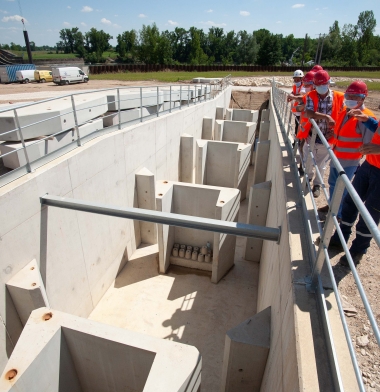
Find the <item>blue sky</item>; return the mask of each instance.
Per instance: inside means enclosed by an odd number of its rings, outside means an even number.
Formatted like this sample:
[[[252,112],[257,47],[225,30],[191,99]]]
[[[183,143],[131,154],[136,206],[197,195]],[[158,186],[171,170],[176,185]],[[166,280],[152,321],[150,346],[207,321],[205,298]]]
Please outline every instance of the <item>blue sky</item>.
[[[79,27],[84,33],[92,27],[104,30],[115,38],[120,33],[126,30],[135,29],[139,30],[143,24],[156,23],[160,30],[172,30],[178,26],[186,29],[192,26],[208,30],[210,26],[223,27],[226,31],[235,30],[246,30],[250,32],[264,27],[273,33],[292,34],[296,37],[304,37],[306,33],[314,39],[320,33],[326,33],[336,19],[342,27],[346,23],[356,24],[359,13],[366,10],[373,10],[378,23],[375,34],[380,34],[380,0],[348,0],[344,1],[332,0],[311,1],[297,0],[242,0],[238,2],[223,0],[208,0],[176,1],[172,0],[156,1],[149,0],[141,1],[109,0],[108,1],[88,0],[81,2],[70,0],[59,1],[35,0],[20,0],[22,15],[27,21],[26,25],[31,41],[35,41],[37,45],[55,45],[59,40],[59,30],[66,27]],[[0,43],[14,42],[23,45],[22,25],[20,21],[21,14],[18,0],[0,0]],[[115,39],[110,42],[115,45]]]

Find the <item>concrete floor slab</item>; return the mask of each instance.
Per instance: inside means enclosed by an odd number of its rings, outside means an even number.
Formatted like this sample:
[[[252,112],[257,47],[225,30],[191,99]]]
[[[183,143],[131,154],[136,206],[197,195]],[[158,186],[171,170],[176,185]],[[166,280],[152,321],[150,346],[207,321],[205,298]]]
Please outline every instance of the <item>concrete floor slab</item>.
[[[210,273],[175,266],[171,266],[166,275],[159,275],[158,270],[158,245],[143,246],[136,251],[89,317],[91,319],[134,331],[138,331],[156,337],[193,345],[200,351],[202,358],[202,390],[209,392],[220,391],[225,337],[228,330],[256,313],[259,264],[243,260],[246,238],[237,238],[235,257],[235,265],[217,285],[210,283]],[[245,222],[248,202],[246,199],[241,205],[238,222]]]

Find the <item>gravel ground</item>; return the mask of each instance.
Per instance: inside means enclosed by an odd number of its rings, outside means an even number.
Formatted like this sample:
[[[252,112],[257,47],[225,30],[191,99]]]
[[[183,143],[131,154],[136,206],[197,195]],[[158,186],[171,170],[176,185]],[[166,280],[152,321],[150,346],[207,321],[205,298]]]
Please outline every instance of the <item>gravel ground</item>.
[[[362,371],[363,378],[368,392],[380,392],[380,349],[374,337],[352,274],[350,270],[338,264],[339,260],[343,253],[336,253],[331,252],[330,255],[335,277],[341,296],[345,302],[345,306],[352,309],[352,315],[346,318],[354,344],[359,364]],[[358,272],[374,314],[379,325],[380,323],[380,265],[379,261],[380,251],[376,244],[372,241],[368,252],[357,268]],[[229,107],[252,109],[259,109],[263,100],[269,98],[269,93],[247,92],[234,91]],[[367,107],[371,108],[379,118],[380,112],[378,105],[380,96],[380,92],[370,92],[367,101]],[[315,200],[319,208],[327,203],[321,191],[321,196]],[[325,183],[327,184],[329,169],[327,169],[325,175]],[[348,244],[350,246],[355,234],[355,229]],[[326,214],[320,214],[320,218],[323,223]],[[235,81],[235,85],[239,85],[240,81]]]

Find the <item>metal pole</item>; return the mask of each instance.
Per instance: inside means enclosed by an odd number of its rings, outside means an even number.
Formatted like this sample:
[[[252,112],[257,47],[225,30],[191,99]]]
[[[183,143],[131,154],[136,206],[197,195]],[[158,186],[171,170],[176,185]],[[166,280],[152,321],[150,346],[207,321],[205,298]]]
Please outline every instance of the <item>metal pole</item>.
[[[77,145],[80,146],[81,146],[81,141],[80,136],[78,123],[76,111],[74,98],[72,94],[71,96],[71,99],[73,111],[74,119],[75,123],[75,127],[77,135]]]
[[[320,44],[321,34],[319,34],[318,44],[316,53],[315,58],[315,59],[314,63],[317,64],[319,63],[317,63],[318,57],[319,46]]]
[[[120,96],[120,92],[118,88],[117,91],[118,107],[118,128],[120,131],[121,127],[121,113]]]
[[[182,109],[182,85],[180,85],[180,104],[179,108]]]
[[[32,172],[32,170],[29,159],[28,154],[26,148],[25,142],[23,137],[21,128],[19,120],[16,109],[14,109],[14,112],[15,120],[19,135],[23,148],[26,161],[26,167],[28,172]]]
[[[188,84],[188,107],[189,105],[189,98],[190,94],[189,96],[190,89],[190,87]]]
[[[157,118],[159,115],[159,88],[157,85]]]
[[[322,63],[321,62],[321,60],[323,48],[324,43],[325,35],[322,36],[322,40],[321,49],[319,55],[318,64]]]
[[[169,103],[170,101],[169,113],[171,113],[172,109],[172,87],[170,84],[170,99]]]
[[[164,212],[137,208],[123,208],[63,197],[58,197],[47,194],[39,199],[41,204],[49,206],[110,216],[169,225],[173,226],[190,228],[207,231],[229,234],[239,236],[257,238],[277,242],[279,242],[281,234],[281,228],[271,228],[263,226],[252,225],[236,222],[225,221]]]
[[[143,120],[143,104],[142,91],[142,87],[140,87],[140,122],[144,121]]]

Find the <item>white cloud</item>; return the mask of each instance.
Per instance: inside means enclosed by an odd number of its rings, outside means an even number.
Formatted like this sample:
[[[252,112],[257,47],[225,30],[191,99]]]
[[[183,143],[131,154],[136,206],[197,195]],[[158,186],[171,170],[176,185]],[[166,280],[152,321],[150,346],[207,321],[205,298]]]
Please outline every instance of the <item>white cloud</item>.
[[[240,15],[243,16],[249,16],[250,14],[250,12],[246,11],[240,11]]]
[[[105,18],[102,18],[101,21],[101,23],[109,25],[113,23],[109,20]]]
[[[275,23],[280,24],[282,23],[282,21],[278,21]]]
[[[329,8],[327,7],[323,7],[323,10],[327,10]]]
[[[308,23],[317,23],[317,21],[315,20],[312,20],[308,21]]]
[[[318,8],[314,9],[318,11],[320,9]]]
[[[16,0],[14,0],[7,0],[5,1],[12,2]]]
[[[24,23],[28,23],[26,19],[19,15],[15,15],[11,16],[7,16],[2,18],[2,22],[10,22],[8,21],[15,22],[20,22],[23,18],[24,22]]]
[[[113,24],[113,27],[117,28],[121,28],[121,26],[117,24]]]
[[[81,12],[85,12],[88,13],[94,11],[92,10],[94,9],[89,6],[83,6],[82,10],[81,11]]]
[[[0,13],[7,14],[8,12],[4,10],[0,10]]]
[[[204,21],[200,22],[200,24],[207,26],[224,27],[227,25],[224,23],[216,23],[212,21],[210,21],[202,22]]]
[[[207,10],[204,12],[211,13],[214,11],[211,9]]]
[[[67,6],[68,9],[71,9],[71,6]]]
[[[294,8],[302,8],[306,5],[305,4],[301,4],[297,3],[298,4],[295,4],[291,7]]]
[[[84,27],[88,26],[87,25],[87,24],[83,22],[79,23]]]
[[[137,16],[140,18],[145,18],[148,16],[142,13]]]
[[[68,22],[63,22],[63,25],[68,27],[69,25],[70,27],[70,23]]]
[[[168,20],[168,24],[173,26],[177,26],[178,24],[179,23],[171,20]]]

